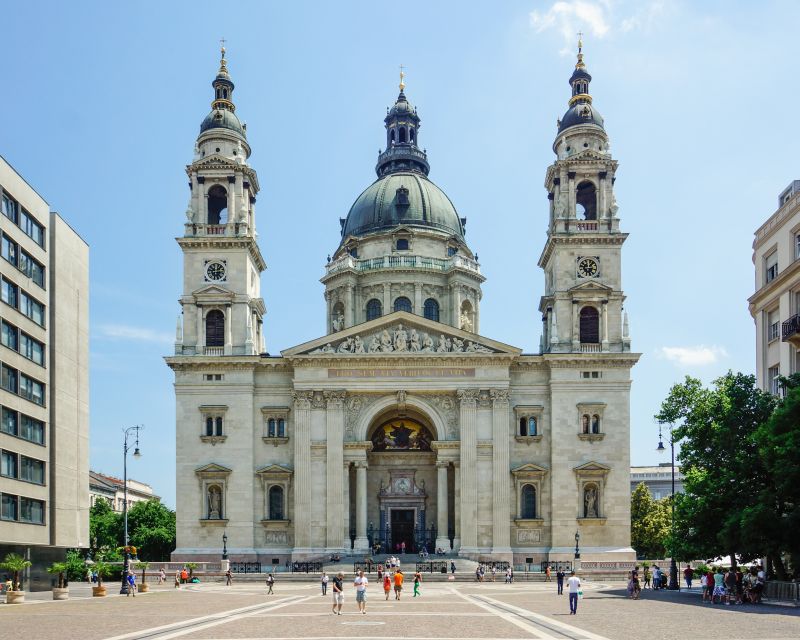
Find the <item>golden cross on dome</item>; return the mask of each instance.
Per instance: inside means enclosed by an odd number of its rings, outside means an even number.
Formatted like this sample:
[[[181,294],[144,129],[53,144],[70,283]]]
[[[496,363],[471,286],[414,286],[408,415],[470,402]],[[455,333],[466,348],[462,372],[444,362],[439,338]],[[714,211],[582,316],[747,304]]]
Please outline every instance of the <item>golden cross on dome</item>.
[[[404,70],[405,66],[401,64],[399,67],[400,71],[400,82],[399,87],[401,92],[403,91],[405,87],[404,78],[405,77]]]
[[[225,56],[226,50],[225,46],[226,40],[225,38],[221,38],[220,41],[222,58],[226,57]]]
[[[577,34],[579,38],[578,43],[578,53],[582,53],[582,40],[583,32],[579,31]]]

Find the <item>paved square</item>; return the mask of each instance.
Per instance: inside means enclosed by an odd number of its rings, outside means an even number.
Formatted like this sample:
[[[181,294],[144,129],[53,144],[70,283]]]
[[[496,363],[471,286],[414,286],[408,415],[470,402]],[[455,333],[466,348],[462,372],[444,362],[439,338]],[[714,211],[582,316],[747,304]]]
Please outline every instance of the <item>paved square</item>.
[[[358,613],[352,588],[346,590],[342,616],[331,614],[332,597],[321,597],[318,585],[298,582],[277,583],[274,595],[268,596],[260,582],[240,583],[228,588],[220,584],[195,585],[178,591],[161,587],[134,599],[112,595],[104,599],[78,598],[62,602],[43,601],[22,605],[0,607],[0,623],[6,637],[22,637],[42,640],[73,638],[84,640],[169,640],[175,638],[195,638],[201,640],[276,640],[302,638],[313,640],[356,638],[360,640],[453,640],[465,638],[516,640],[538,639],[602,640],[671,640],[682,635],[701,636],[706,640],[800,639],[800,610],[768,605],[727,606],[702,604],[697,594],[644,591],[641,601],[628,601],[622,584],[587,583],[576,616],[568,615],[567,595],[557,596],[555,583],[478,583],[464,581],[452,583],[438,582],[423,585],[421,598],[413,598],[409,588],[400,601],[384,599],[384,593],[371,584],[365,616]]]

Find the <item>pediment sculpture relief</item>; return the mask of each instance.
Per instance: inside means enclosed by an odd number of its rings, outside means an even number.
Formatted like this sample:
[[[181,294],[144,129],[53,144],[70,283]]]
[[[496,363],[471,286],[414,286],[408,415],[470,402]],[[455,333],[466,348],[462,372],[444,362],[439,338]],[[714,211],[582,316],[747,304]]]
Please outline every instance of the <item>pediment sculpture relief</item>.
[[[387,328],[363,338],[359,335],[345,338],[338,343],[330,342],[310,352],[310,355],[325,354],[407,353],[495,353],[493,349],[469,340],[465,341],[455,337],[450,337],[440,334],[438,338],[412,328],[408,329],[400,323],[393,328]]]

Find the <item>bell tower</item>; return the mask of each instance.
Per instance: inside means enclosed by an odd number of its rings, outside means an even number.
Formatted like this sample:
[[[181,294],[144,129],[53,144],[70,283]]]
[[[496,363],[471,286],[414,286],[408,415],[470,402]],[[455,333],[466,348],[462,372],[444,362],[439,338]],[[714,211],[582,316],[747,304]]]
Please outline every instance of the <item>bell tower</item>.
[[[579,41],[576,67],[569,81],[572,90],[567,112],[557,123],[557,133],[553,146],[557,160],[546,170],[545,185],[550,203],[547,241],[538,263],[545,273],[545,293],[540,303],[543,325],[541,347],[542,353],[594,353],[631,351],[621,280],[621,248],[628,235],[619,231],[618,208],[614,193],[615,176],[618,164],[612,155],[602,116],[594,106],[589,90],[592,77],[587,71]]]
[[[257,175],[247,162],[251,152],[246,135],[246,126],[239,121],[233,99],[234,85],[229,74],[223,45],[218,73],[213,82],[214,96],[210,112],[203,121],[195,144],[193,162],[186,167],[190,194],[183,234],[177,241],[183,252],[183,293],[180,299],[182,310],[177,322],[175,349],[176,355],[226,356],[234,355],[253,355],[264,351],[262,320],[266,310],[260,294],[260,274],[267,268],[257,243],[255,220],[255,204],[259,186]]]

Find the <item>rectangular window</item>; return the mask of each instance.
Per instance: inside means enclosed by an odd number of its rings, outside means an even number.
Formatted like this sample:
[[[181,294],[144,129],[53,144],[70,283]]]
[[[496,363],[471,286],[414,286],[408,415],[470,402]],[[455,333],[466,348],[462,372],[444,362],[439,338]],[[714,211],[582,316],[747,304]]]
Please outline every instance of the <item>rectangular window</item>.
[[[17,520],[17,496],[7,494],[3,493],[0,502],[0,517],[4,520]]]
[[[800,259],[800,234],[795,235],[795,259]]]
[[[19,310],[25,315],[38,324],[43,327],[45,326],[45,306],[27,294],[26,292],[22,291],[20,295],[20,305]]]
[[[44,524],[44,502],[39,500],[22,497],[19,500],[19,519],[21,522],[25,522],[37,524]]]
[[[16,351],[19,345],[18,332],[17,327],[3,320],[0,324],[0,342],[5,346]]]
[[[45,350],[44,344],[35,339],[23,332],[20,333],[20,353],[27,358],[40,365],[44,366]]]
[[[26,481],[41,485],[45,485],[45,462],[24,456],[21,456],[20,465],[20,479]]]
[[[45,427],[44,422],[22,414],[20,424],[20,437],[38,444],[44,444],[45,436]]]
[[[778,274],[778,259],[777,250],[765,258],[766,275],[765,279],[767,284],[776,278]]]
[[[17,393],[18,389],[18,374],[17,370],[2,363],[0,366],[0,387],[12,393]]]
[[[4,278],[3,277],[0,286],[0,299],[7,304],[15,308],[18,308],[19,291],[17,286]]]
[[[2,407],[2,411],[0,417],[0,429],[1,431],[14,436],[18,436],[18,415],[16,411],[8,409],[7,407]]]
[[[45,240],[44,227],[37,221],[28,212],[23,209],[21,214],[20,225],[23,231],[43,248],[45,245]]]
[[[19,253],[19,262],[18,267],[26,276],[30,278],[38,285],[44,289],[44,266],[33,258],[22,249]]]
[[[9,262],[15,266],[18,266],[18,255],[19,253],[17,244],[5,234],[2,234],[2,238],[0,240],[0,255]]]
[[[18,203],[8,196],[7,194],[3,193],[2,200],[2,214],[11,220],[16,224],[18,223],[18,215],[19,211],[18,207]]]
[[[779,366],[775,366],[768,369],[768,378],[769,392],[775,395],[778,395],[780,391],[779,377],[780,375]]]
[[[23,374],[19,374],[19,394],[23,397],[39,405],[44,406],[44,392],[45,388],[44,384]]]
[[[779,313],[777,309],[767,313],[767,323],[768,341],[777,340],[780,336],[780,332]]]
[[[18,478],[17,454],[4,450],[0,454],[0,475],[11,478]]]

